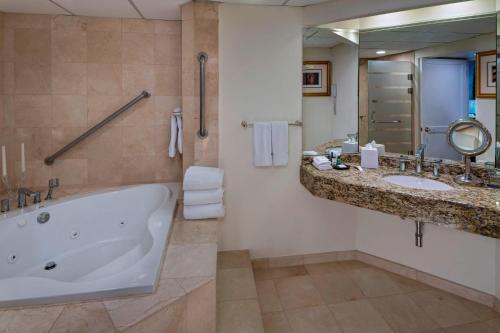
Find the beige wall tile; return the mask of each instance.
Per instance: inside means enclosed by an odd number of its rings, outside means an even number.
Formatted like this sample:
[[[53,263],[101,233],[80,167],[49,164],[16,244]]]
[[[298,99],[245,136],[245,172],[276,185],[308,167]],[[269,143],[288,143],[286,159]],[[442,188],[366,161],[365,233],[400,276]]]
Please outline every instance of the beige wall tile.
[[[4,23],[6,28],[31,29],[50,29],[51,25],[51,17],[48,15],[21,14],[7,13],[4,17]]]
[[[16,29],[14,32],[14,54],[16,62],[31,63],[43,63],[45,64],[50,63],[51,48],[50,50],[51,38],[50,30],[28,29]]]
[[[124,95],[129,95],[134,97],[143,91],[146,90],[154,95],[155,77],[154,72],[154,68],[152,65],[134,64],[124,64],[122,68],[123,72],[123,90]]]
[[[118,18],[106,18],[92,17],[88,17],[87,20],[87,30],[90,31],[106,31],[121,32],[122,28],[122,20]]]
[[[87,72],[88,80],[88,95],[122,95],[122,66],[118,64],[88,64],[88,74]]]
[[[155,21],[151,20],[137,19],[123,19],[122,22],[122,30],[123,32],[146,33],[154,33],[155,29]]]
[[[52,20],[51,25],[52,30],[72,30],[87,31],[88,19],[89,18],[80,16],[60,15],[52,16]]]
[[[69,95],[87,95],[87,65],[84,63],[52,63],[52,93],[56,95],[60,94]]]
[[[162,65],[181,65],[181,35],[157,34],[154,37],[154,63]]]
[[[57,160],[54,164],[52,172],[53,177],[56,177],[60,179],[61,184],[68,185],[84,185],[88,183],[88,159],[60,159],[62,160]]]
[[[18,127],[47,127],[51,125],[52,100],[50,95],[19,95],[14,97],[15,126]]]
[[[158,20],[154,20],[154,25],[155,33],[158,34],[166,34],[181,35],[181,21],[172,21]]]
[[[65,29],[60,28],[52,31],[52,37],[51,41],[52,45],[52,62],[72,62],[83,63],[87,61],[87,35],[86,31],[74,29]]]
[[[159,125],[166,125],[170,126],[171,115],[173,111],[177,108],[182,106],[181,97],[179,96],[154,96],[154,101],[155,123]]]
[[[52,97],[52,121],[51,126],[58,127],[83,127],[87,126],[87,96],[71,95],[57,95]]]
[[[117,64],[121,63],[122,51],[122,34],[118,31],[94,31],[89,29],[87,33],[87,47],[88,61],[91,63],[106,63]]]
[[[154,45],[153,34],[133,33],[123,33],[123,42],[122,63],[127,64],[154,64],[154,59],[153,55],[154,51]]]
[[[26,63],[17,63],[14,65],[15,83],[15,94],[51,94],[51,67],[47,64],[38,64],[34,63],[30,64]]]
[[[52,128],[52,141],[51,148],[53,152],[57,151],[83,133],[87,129],[84,127],[59,127],[57,128]],[[80,159],[88,157],[87,152],[87,143],[81,143],[74,147],[69,151],[60,157],[60,159],[72,158],[76,158]]]
[[[1,81],[3,79],[3,93],[6,94],[14,94],[15,90],[15,81],[14,76],[15,78],[14,69],[14,63],[2,63],[4,64],[0,64],[1,65],[3,65],[3,77],[4,78],[0,78]]]
[[[130,184],[145,183],[149,181],[154,178],[154,155],[140,155],[138,156],[124,156],[122,159],[122,165],[121,167],[123,179],[122,180],[123,184]]]
[[[124,103],[122,96],[103,96],[91,95],[87,97],[88,109],[88,125],[91,126],[96,124],[120,108]],[[106,126],[117,126],[119,123],[119,121],[115,121]]]
[[[181,80],[181,70],[180,66],[155,65],[155,94],[163,96],[180,96],[181,94],[180,84]]]
[[[2,54],[3,61],[11,61],[11,62],[15,61],[14,40],[14,29],[6,28],[4,28],[2,32],[1,32],[3,37],[2,44],[3,42],[2,49],[0,51]]]
[[[25,186],[30,187],[43,187],[47,186],[48,181],[52,176],[52,169],[45,165],[43,161],[26,161],[26,177],[24,183]],[[15,169],[16,176],[19,178],[20,174],[21,166],[20,162],[16,162]]]
[[[146,156],[153,156],[155,153],[155,134],[154,127],[146,127],[128,126],[124,126],[123,129],[123,156],[128,158],[133,157]]]
[[[103,159],[110,158],[114,160],[120,161],[121,165],[121,160],[123,149],[123,129],[120,127],[108,127],[95,133],[92,137],[88,138],[87,142],[85,146],[88,152],[89,159]]]
[[[25,143],[25,151],[27,160],[42,160],[46,157],[52,154],[51,146],[51,142],[52,136],[50,130],[45,128],[23,128],[19,127],[15,129],[15,139],[17,143]]]
[[[177,181],[181,180],[183,175],[182,164],[182,159],[181,155],[177,154],[173,159],[169,157],[166,151],[164,152],[155,152],[155,164],[154,168],[155,174],[155,181]]]
[[[117,156],[113,155],[106,158],[89,158],[88,165],[88,180],[90,185],[117,185],[122,183],[123,177],[122,173],[116,170],[121,170],[122,166],[122,158]]]
[[[121,126],[151,126],[156,125],[154,111],[154,99],[151,97],[142,100],[133,107],[127,111],[118,118],[116,123]],[[133,95],[127,96],[122,97],[122,104],[128,103],[131,100],[137,96],[137,94]]]

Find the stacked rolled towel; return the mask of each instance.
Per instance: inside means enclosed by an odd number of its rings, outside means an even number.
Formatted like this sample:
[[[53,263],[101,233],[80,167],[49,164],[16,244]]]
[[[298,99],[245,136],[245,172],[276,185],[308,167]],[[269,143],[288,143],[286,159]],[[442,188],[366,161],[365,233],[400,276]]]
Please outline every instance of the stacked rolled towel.
[[[221,218],[225,215],[225,211],[223,203],[223,181],[224,171],[217,168],[194,166],[187,168],[184,178],[183,188],[184,192],[184,219],[191,219]]]
[[[331,162],[327,157],[323,156],[315,156],[313,159],[313,166],[322,171],[327,170],[332,170]]]

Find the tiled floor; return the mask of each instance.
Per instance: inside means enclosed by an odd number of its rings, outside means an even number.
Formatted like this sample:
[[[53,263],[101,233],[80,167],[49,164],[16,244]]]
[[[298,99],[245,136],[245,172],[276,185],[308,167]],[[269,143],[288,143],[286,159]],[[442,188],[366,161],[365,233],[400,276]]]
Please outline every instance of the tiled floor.
[[[412,280],[390,273],[357,261],[346,261],[290,267],[265,269],[254,269],[258,298],[263,318],[265,333],[313,333],[334,332],[353,333],[402,332],[429,332],[500,333],[500,314],[485,306],[466,300]]]

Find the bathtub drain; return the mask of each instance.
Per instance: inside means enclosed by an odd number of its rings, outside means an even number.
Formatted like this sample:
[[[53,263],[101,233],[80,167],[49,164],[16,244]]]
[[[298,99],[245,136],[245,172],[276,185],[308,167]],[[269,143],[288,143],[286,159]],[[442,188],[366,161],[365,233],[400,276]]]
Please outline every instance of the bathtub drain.
[[[56,268],[57,264],[55,262],[51,261],[52,262],[48,262],[45,266],[44,269],[48,271],[53,269]]]

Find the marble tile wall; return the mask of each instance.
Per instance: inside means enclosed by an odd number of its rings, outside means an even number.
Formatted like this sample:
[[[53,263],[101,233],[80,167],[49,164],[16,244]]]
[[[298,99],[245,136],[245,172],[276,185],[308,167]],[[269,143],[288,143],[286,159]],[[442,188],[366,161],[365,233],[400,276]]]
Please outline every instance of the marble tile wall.
[[[113,185],[180,180],[182,175],[181,156],[170,159],[167,152],[170,133],[170,112],[181,104],[181,21],[94,18],[90,17],[10,14],[0,15],[0,60],[0,145],[7,145],[10,182],[15,183],[13,176],[18,177],[20,172],[20,143],[25,142],[27,157],[27,175],[24,185],[34,187],[45,187],[49,178],[58,176],[63,186],[95,185]],[[139,94],[144,89],[153,94],[90,138],[60,158],[49,168],[42,160]]]
[[[185,147],[183,157],[183,164],[184,170],[191,165],[218,166],[218,140],[219,136],[218,125],[218,4],[214,2],[199,2],[195,1],[182,6],[182,89],[183,93],[182,102],[184,117],[184,137]],[[200,98],[199,89],[199,64],[196,56],[203,51],[209,56],[206,66],[206,100],[206,126],[208,130],[208,138],[202,140],[198,138],[197,133],[199,129],[199,102]]]

